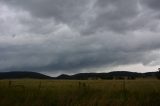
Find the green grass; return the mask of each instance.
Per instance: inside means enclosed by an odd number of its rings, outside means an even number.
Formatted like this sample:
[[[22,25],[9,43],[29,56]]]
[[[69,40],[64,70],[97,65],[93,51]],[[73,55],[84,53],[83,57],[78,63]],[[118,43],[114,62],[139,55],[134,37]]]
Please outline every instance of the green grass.
[[[124,85],[124,81],[122,80],[67,80],[37,80],[25,79],[23,80],[0,80],[0,106],[160,106],[160,80],[126,80],[125,83],[125,88]]]

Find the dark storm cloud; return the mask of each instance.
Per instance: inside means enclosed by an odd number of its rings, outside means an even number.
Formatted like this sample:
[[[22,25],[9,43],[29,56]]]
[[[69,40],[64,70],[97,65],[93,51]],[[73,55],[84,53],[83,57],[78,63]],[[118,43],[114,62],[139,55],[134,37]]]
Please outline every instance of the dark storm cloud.
[[[143,0],[141,1],[149,7],[153,9],[159,10],[160,8],[160,1],[158,0]]]
[[[91,70],[92,68],[109,67],[115,67],[119,65],[136,64],[141,63],[139,64],[149,65],[153,63],[159,64],[159,53],[160,45],[159,41],[160,37],[159,34],[160,24],[156,24],[160,21],[157,17],[158,11],[157,12],[159,1],[157,0],[88,0],[0,0],[0,22],[3,22],[0,25],[0,70],[3,71],[23,70],[38,71],[47,71],[60,72],[58,71],[73,72],[84,70]]]
[[[113,64],[111,65],[120,64],[125,64],[137,62],[142,59],[144,54],[140,52],[125,52],[117,49],[113,50],[108,50],[104,47],[95,49],[89,43],[89,46],[84,47],[85,45],[81,44],[84,46],[79,48],[77,44],[76,47],[69,45],[64,46],[64,47],[69,49],[70,50],[56,49],[56,47],[52,46],[52,48],[46,48],[46,46],[37,47],[36,45],[28,46],[12,46],[6,47],[9,49],[2,48],[0,49],[4,52],[1,52],[1,59],[2,63],[3,63],[1,68],[3,69],[3,65],[5,70],[9,71],[14,70],[30,70],[34,71],[55,70],[53,71],[65,70],[69,71],[78,70],[85,68],[90,68],[104,66],[107,64]],[[135,57],[138,53],[139,57]],[[5,66],[9,66],[6,68]],[[74,50],[71,49],[74,48]],[[21,60],[24,59],[26,60]],[[6,60],[6,65],[5,63]]]

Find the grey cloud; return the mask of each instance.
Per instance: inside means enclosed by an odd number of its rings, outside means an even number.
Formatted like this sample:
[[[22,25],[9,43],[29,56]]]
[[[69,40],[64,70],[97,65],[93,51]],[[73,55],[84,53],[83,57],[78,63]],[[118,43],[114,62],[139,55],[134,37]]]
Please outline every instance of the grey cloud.
[[[15,6],[18,9],[23,9],[30,12],[33,16],[44,18],[53,18],[61,22],[70,22],[75,21],[71,19],[73,19],[78,20],[76,19],[80,19],[80,15],[84,12],[87,7],[88,1],[90,0],[77,0],[79,1],[71,0],[44,0],[46,1],[40,0],[1,0],[11,6]]]
[[[129,30],[133,30],[134,28],[134,24],[133,26],[132,20],[136,18],[139,15],[138,0],[97,0],[93,8],[94,8],[97,14],[96,18],[92,21],[91,20],[90,25],[87,30],[83,31],[86,32],[91,32],[93,31],[89,31],[94,29],[103,30],[111,30],[118,33],[124,32]]]
[[[158,0],[140,0],[149,7],[153,9],[158,10],[160,9],[160,1]]]
[[[93,3],[89,0],[83,0],[79,1],[71,0],[65,1],[67,0],[47,0],[43,1],[29,0],[25,1],[21,0],[4,0],[4,2],[19,9],[23,9],[30,12],[33,16],[35,16],[39,18],[44,18],[42,19],[49,18],[54,19],[58,21],[69,25],[70,27],[75,28],[75,27],[82,31],[80,32],[84,32],[83,34],[87,33],[88,32],[94,32],[96,28],[96,30],[102,30],[100,29],[106,30],[106,29],[115,31],[122,32],[131,28],[132,27],[132,23],[128,22],[131,20],[135,18],[138,14],[139,13],[138,8],[138,0],[110,0],[98,0]],[[95,16],[90,16],[90,14],[93,14],[93,12]],[[90,17],[87,19],[86,21],[86,17]],[[93,4],[93,5],[90,6],[90,4]]]
[[[156,23],[160,20],[156,18],[155,14],[150,11],[151,9],[149,4],[155,4],[145,0],[142,2],[139,0],[77,0],[79,1],[71,0],[0,0],[0,3],[8,8],[8,15],[4,16],[6,18],[10,17],[8,21],[3,21],[3,17],[0,17],[0,22],[3,22],[0,26],[0,31],[4,33],[4,35],[9,35],[18,34],[14,37],[10,36],[0,36],[0,71],[18,71],[22,70],[41,71],[50,71],[57,72],[61,71],[70,72],[76,72],[85,69],[114,66],[140,63],[146,65],[153,63],[159,64],[158,51],[160,49],[159,36],[159,25]],[[147,4],[150,7],[142,7]],[[11,31],[7,31],[8,29],[12,29]],[[90,36],[83,36],[85,35],[92,35]],[[14,13],[15,15],[9,14]],[[5,15],[4,11],[3,15]]]

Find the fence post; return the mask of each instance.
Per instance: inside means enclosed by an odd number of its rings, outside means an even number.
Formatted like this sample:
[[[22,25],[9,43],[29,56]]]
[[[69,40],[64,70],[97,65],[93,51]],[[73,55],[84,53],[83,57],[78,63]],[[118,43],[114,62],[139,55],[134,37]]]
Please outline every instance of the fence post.
[[[9,89],[11,87],[12,83],[11,79],[10,81],[9,79],[8,85]]]
[[[126,82],[124,77],[122,85],[122,90],[124,99],[126,99],[127,94],[125,93],[127,93],[126,90]]]

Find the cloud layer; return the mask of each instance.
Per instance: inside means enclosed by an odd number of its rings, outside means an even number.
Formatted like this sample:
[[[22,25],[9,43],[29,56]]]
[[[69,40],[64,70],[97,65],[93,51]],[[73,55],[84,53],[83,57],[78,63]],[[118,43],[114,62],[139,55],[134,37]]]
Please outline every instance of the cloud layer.
[[[91,70],[94,68],[98,69],[108,67],[115,67],[122,65],[142,64],[147,66],[154,65],[158,65],[160,62],[159,56],[160,44],[159,40],[160,38],[160,2],[157,0],[75,0],[12,0],[0,0],[0,65],[0,71],[19,71],[23,70],[49,72],[57,72],[61,71],[66,73],[69,72],[79,72],[82,70]]]

